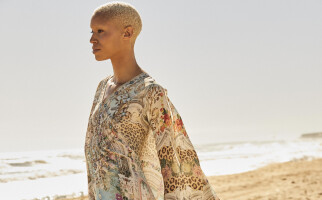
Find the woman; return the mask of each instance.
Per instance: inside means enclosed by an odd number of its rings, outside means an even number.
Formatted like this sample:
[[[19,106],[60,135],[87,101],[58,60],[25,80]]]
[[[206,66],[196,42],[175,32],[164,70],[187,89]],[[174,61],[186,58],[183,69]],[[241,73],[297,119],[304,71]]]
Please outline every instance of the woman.
[[[167,96],[167,90],[159,84],[145,71],[136,63],[134,52],[135,41],[142,28],[141,19],[136,9],[131,4],[120,2],[113,2],[102,5],[94,11],[91,21],[92,36],[90,40],[96,60],[100,61],[111,59],[114,75],[110,75],[101,80],[97,88],[90,114],[86,136],[85,148],[89,200],[131,199],[135,200],[174,199],[184,200],[189,199],[220,200],[200,167],[199,159],[188,136],[181,118],[178,112]]]

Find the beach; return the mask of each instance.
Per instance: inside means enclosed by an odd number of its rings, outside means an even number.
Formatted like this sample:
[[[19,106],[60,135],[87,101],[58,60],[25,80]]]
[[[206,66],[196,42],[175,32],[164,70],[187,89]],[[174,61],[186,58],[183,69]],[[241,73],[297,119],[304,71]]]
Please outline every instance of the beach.
[[[321,187],[322,173],[322,141],[317,139],[292,139],[290,140],[251,141],[208,144],[196,146],[202,168],[209,181],[217,194],[222,200],[281,199],[322,199],[322,191]],[[81,200],[86,200],[87,190],[88,190],[86,169],[83,149],[62,149],[22,152],[10,152],[0,153],[0,166],[1,170],[0,179],[0,199],[13,200],[41,200],[45,199],[56,200],[68,199]],[[19,187],[19,193],[14,192]],[[36,190],[33,188],[42,188]]]
[[[322,159],[314,159],[312,160],[303,158],[287,162],[270,164],[266,166],[250,171],[236,174],[213,176],[208,176],[208,180],[213,186],[218,196],[223,200],[285,200],[289,199],[298,200],[317,200],[322,199]],[[88,200],[86,196],[82,198],[77,198],[63,199],[66,200]]]
[[[322,199],[322,159],[317,159],[311,160],[302,159],[281,163],[271,164],[252,171],[237,174],[229,175],[215,176],[209,177],[209,180],[214,187],[219,197],[223,200],[284,200],[288,199],[309,200],[315,200]]]

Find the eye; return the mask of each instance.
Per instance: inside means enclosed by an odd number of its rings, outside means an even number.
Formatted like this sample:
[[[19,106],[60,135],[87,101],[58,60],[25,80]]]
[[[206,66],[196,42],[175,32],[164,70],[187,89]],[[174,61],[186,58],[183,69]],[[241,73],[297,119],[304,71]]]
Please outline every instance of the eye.
[[[98,29],[98,33],[100,33],[104,31],[102,29]],[[89,32],[92,33],[93,33],[93,31]]]

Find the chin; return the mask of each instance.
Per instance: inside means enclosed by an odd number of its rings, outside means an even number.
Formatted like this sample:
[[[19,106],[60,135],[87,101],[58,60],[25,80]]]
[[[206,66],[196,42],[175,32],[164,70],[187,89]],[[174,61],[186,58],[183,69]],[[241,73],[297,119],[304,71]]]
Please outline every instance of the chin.
[[[95,59],[98,61],[102,61],[110,59],[109,57],[105,57],[95,56]]]

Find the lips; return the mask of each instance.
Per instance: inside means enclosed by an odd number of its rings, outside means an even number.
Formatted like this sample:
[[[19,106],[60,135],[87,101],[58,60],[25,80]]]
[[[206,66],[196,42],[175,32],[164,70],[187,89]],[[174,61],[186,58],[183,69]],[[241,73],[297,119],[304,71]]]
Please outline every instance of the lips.
[[[95,53],[101,49],[94,49],[94,47],[92,52]]]

